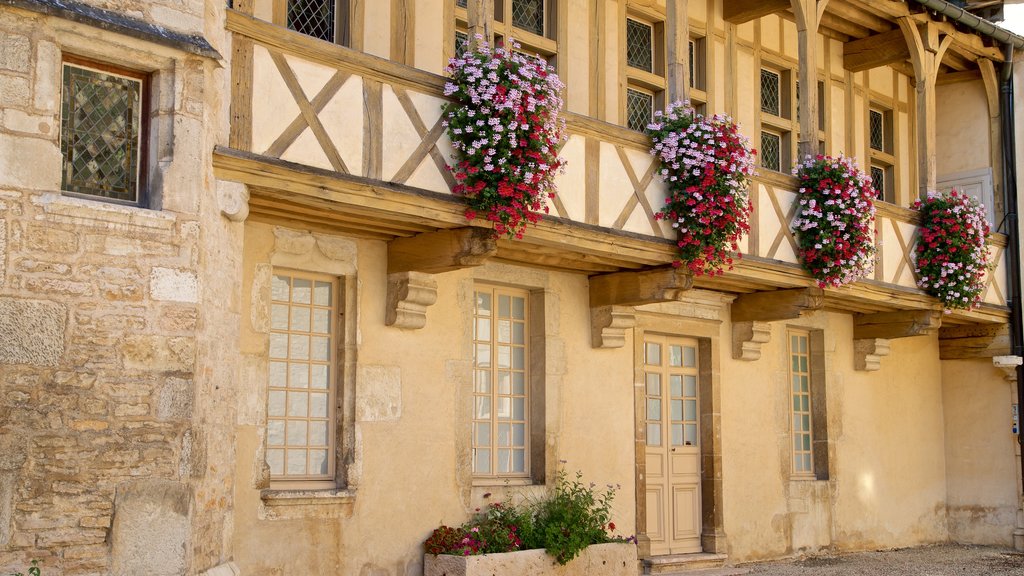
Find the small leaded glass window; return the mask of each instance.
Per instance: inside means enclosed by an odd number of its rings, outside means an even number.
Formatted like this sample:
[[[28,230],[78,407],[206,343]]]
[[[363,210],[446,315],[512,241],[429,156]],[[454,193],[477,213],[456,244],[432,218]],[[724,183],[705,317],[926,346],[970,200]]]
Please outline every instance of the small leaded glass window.
[[[468,33],[460,31],[455,31],[455,40],[454,49],[456,55],[462,55],[466,49],[468,45]]]
[[[695,50],[696,48],[695,41],[691,40],[688,43],[688,59],[689,81],[689,86],[692,88],[696,87],[696,80],[697,72],[695,66]]]
[[[626,104],[627,124],[630,129],[643,132],[652,120],[654,109],[654,96],[649,93],[629,88],[626,90]]]
[[[517,28],[530,32],[539,36],[545,36],[545,0],[512,0],[511,8],[512,12],[512,24]]]
[[[869,127],[870,147],[875,150],[881,151],[885,151],[885,125],[883,112],[871,109],[869,113]]]
[[[761,93],[760,97],[761,101],[761,110],[777,116],[781,116],[781,79],[780,74],[766,69],[761,69],[760,83]]]
[[[761,136],[761,164],[763,168],[775,171],[781,171],[782,161],[782,152],[781,148],[782,140],[781,135],[766,131],[762,131]]]
[[[63,159],[62,189],[68,192],[100,197],[135,204],[143,202],[141,186],[143,167],[141,150],[144,140],[144,77],[126,71],[112,72],[66,63],[63,68],[63,83],[61,129],[61,147]]]
[[[288,28],[306,35],[330,42],[335,42],[335,29],[336,25],[335,6],[336,0],[288,0],[287,23]]]
[[[333,459],[335,346],[337,307],[337,281],[331,277],[274,272],[271,289],[268,402],[267,407],[267,447],[266,458],[273,480],[332,480],[334,472]]]
[[[626,26],[626,41],[627,65],[639,69],[649,72],[653,72],[653,53],[654,47],[653,26],[627,17]]]
[[[456,0],[456,5],[459,7],[463,8],[467,8],[467,0]]]

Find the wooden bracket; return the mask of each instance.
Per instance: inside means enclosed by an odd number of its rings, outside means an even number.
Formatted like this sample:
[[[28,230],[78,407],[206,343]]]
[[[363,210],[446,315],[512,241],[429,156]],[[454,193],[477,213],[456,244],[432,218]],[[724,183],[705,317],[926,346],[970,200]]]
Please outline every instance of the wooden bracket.
[[[497,244],[491,230],[483,228],[466,227],[457,229],[423,233],[412,237],[393,239],[388,246],[388,273],[392,274],[412,271],[433,274],[481,265],[497,253]]]
[[[992,358],[1010,354],[1010,344],[1009,327],[1005,324],[994,324],[990,325],[973,325],[953,326],[941,328],[939,332],[939,344],[940,360],[979,358]]]
[[[723,3],[723,15],[725,20],[732,24],[740,24],[771,14],[789,9],[792,6],[790,0],[729,0]]]
[[[933,334],[938,330],[941,324],[942,312],[931,310],[889,312],[869,314],[859,314],[854,316],[854,340],[869,339],[890,339]]]
[[[597,348],[622,348],[625,344],[625,332],[635,327],[635,311],[632,307],[622,306],[604,306],[591,309],[592,347]]]
[[[590,277],[590,305],[592,309],[608,306],[635,306],[677,300],[681,294],[693,287],[693,277],[691,273],[678,268],[667,267],[647,271],[623,272],[594,276]]]
[[[902,30],[898,28],[892,30],[844,43],[844,68],[853,72],[858,72],[898,62],[902,62],[910,58],[910,49]]]
[[[416,272],[403,272],[388,275],[386,325],[406,329],[419,329],[424,327],[426,323],[426,308],[435,303],[437,298],[437,284],[432,275]]]
[[[767,322],[752,321],[734,322],[732,326],[732,357],[739,360],[752,361],[758,360],[761,356],[761,347],[770,341],[771,335],[771,324]]]
[[[888,339],[876,338],[854,340],[854,369],[860,371],[876,371],[880,369],[881,358],[889,355],[890,351],[890,343]]]
[[[799,318],[803,312],[822,309],[823,301],[823,291],[820,287],[780,290],[750,293],[739,296],[733,303],[731,309],[731,318],[734,323],[741,322],[766,322]]]

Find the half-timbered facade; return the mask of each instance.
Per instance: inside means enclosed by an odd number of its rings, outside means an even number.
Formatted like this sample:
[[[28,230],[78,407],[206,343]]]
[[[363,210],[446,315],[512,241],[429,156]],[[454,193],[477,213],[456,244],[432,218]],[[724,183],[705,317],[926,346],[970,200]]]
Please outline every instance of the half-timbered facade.
[[[1012,111],[1000,95],[1022,77],[1010,70],[1024,40],[942,1],[907,0],[250,0],[188,2],[177,13],[152,0],[116,15],[105,2],[0,1],[0,108],[0,333],[1,432],[0,570],[41,557],[49,574],[420,574],[423,540],[438,524],[458,524],[487,502],[543,494],[561,469],[619,488],[613,508],[618,533],[636,536],[643,560],[705,552],[731,564],[825,550],[866,550],[950,541],[1024,547],[1013,340],[1016,196]],[[445,62],[477,38],[514,40],[552,64],[565,83],[566,167],[546,216],[519,240],[495,239],[483,220],[467,220],[448,167],[455,161],[442,119]],[[759,169],[750,190],[754,216],[735,268],[718,277],[695,276],[673,266],[675,230],[655,217],[667,194],[642,128],[657,109],[687,99],[703,112],[730,114],[759,151]],[[791,223],[798,207],[793,163],[809,153],[854,155],[881,193],[874,229],[877,256],[872,276],[840,289],[821,289],[799,266]],[[983,305],[951,313],[917,287],[912,251],[920,221],[912,201],[954,187],[985,202],[993,229]],[[98,118],[115,118],[120,139],[87,140]]]

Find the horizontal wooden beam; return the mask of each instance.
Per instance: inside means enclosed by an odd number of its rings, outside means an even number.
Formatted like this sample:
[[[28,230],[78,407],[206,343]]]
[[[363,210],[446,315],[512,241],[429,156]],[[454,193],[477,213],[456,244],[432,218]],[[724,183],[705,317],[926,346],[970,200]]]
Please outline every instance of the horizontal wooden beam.
[[[497,254],[497,243],[490,229],[466,227],[425,233],[410,237],[393,239],[388,246],[388,274],[412,271],[434,274],[480,265]]]
[[[725,0],[723,4],[723,15],[725,20],[733,24],[740,24],[771,14],[791,8],[791,4],[790,0]]]
[[[906,60],[911,55],[903,32],[899,29],[889,31],[844,43],[844,67],[848,70],[855,72],[866,70]]]
[[[871,314],[860,314],[854,316],[854,339],[891,339],[931,334],[937,331],[941,324],[942,312],[933,310],[917,310],[913,311],[885,312]]]
[[[758,292],[742,295],[733,302],[731,310],[731,316],[732,322],[766,322],[798,318],[803,312],[821,309],[823,302],[823,290],[816,287],[807,288]]]
[[[947,360],[956,359],[989,358],[1010,355],[1010,338],[1008,324],[998,325],[965,325],[942,328],[939,332],[939,341],[940,359]]]
[[[590,277],[590,305],[592,309],[604,306],[635,306],[675,300],[680,294],[693,287],[693,277],[691,273],[680,268],[667,267],[652,270],[624,272],[594,276]]]

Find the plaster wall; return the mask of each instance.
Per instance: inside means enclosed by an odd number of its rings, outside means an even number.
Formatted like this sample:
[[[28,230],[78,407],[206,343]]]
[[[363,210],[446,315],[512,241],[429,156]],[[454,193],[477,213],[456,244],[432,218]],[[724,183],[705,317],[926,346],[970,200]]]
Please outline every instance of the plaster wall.
[[[939,177],[991,167],[991,148],[989,114],[988,104],[983,83],[979,80],[942,85],[936,86],[936,100],[937,118],[943,119],[936,123],[936,161],[939,168]],[[965,149],[975,153],[965,154]]]

